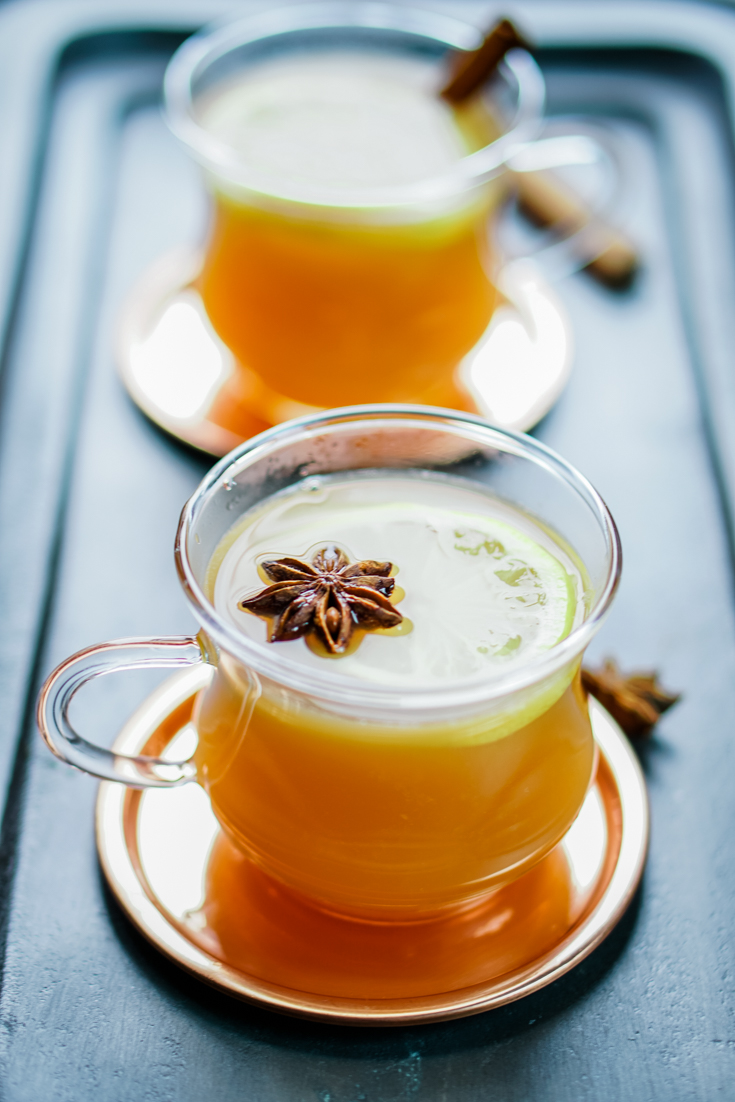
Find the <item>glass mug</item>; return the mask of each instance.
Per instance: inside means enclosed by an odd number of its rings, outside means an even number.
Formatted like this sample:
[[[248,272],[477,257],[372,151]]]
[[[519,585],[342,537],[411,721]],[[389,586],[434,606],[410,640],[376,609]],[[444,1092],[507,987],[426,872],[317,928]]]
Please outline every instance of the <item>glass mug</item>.
[[[483,39],[478,29],[445,15],[389,5],[348,2],[301,6],[264,12],[189,39],[174,55],[165,77],[166,116],[171,129],[204,168],[215,211],[198,284],[210,322],[244,368],[241,373],[249,407],[271,421],[269,411],[381,401],[427,403],[473,409],[472,401],[455,378],[455,368],[485,332],[499,297],[493,282],[496,266],[487,223],[505,192],[506,161],[538,133],[544,106],[544,78],[530,54],[519,49],[509,51],[494,83],[494,119],[476,100],[453,111],[442,105],[468,152],[417,177],[403,166],[406,182],[385,183],[376,178],[374,163],[363,164],[348,183],[334,184],[326,169],[321,177],[273,167],[279,157],[266,149],[264,161],[237,147],[234,123],[216,122],[215,99],[264,63],[300,64],[318,51],[325,56],[394,63],[423,64],[431,70],[431,102],[443,82],[443,62],[449,50],[473,50]],[[266,145],[273,137],[259,115],[255,140]],[[299,89],[277,91],[292,111]],[[402,144],[412,139],[408,117]],[[334,153],[325,138],[324,158]],[[380,122],[391,127],[389,110]]]
[[[557,844],[578,814],[595,769],[594,741],[579,675],[582,653],[607,613],[619,580],[621,553],[614,521],[598,494],[578,472],[535,439],[493,428],[473,415],[435,408],[387,405],[345,408],[283,424],[245,443],[215,466],[184,508],[174,548],[180,582],[202,629],[197,638],[134,639],[100,644],[69,658],[46,680],[38,704],[38,725],[51,750],[65,761],[97,776],[139,787],[170,787],[195,780],[208,791],[215,814],[230,840],[265,872],[330,911],[379,921],[415,920],[467,904],[524,874]],[[575,558],[584,587],[581,617],[571,631],[548,648],[495,674],[417,685],[357,681],[341,675],[338,658],[307,667],[293,659],[292,643],[273,644],[249,638],[215,609],[207,573],[215,553],[240,516],[304,480],[378,475],[449,479],[459,488],[480,490],[529,517]],[[199,743],[191,759],[174,763],[151,757],[127,757],[86,742],[70,725],[67,711],[76,692],[90,679],[124,668],[165,667],[207,662],[215,669],[194,710]]]

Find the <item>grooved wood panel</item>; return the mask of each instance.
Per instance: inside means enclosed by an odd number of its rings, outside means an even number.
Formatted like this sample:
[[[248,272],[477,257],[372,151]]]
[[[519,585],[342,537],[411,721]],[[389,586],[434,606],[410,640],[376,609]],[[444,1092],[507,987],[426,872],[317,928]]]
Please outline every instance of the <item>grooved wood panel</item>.
[[[68,652],[101,639],[132,634],[190,632],[192,623],[173,575],[172,544],[178,512],[208,463],[164,438],[128,401],[113,369],[112,348],[116,313],[135,276],[165,248],[201,237],[208,216],[197,171],[165,131],[157,106],[163,65],[179,36],[227,5],[175,3],[28,2],[0,8],[0,149],[0,305],[4,309],[0,419],[0,784],[4,809],[0,847],[2,986],[0,993],[0,1097],[11,1102],[255,1100],[262,1102],[453,1102],[651,1099],[667,1102],[735,1096],[734,952],[735,841],[733,712],[735,661],[731,527],[735,412],[735,251],[730,66],[735,70],[735,14],[683,4],[525,4],[518,9],[548,48],[543,55],[554,112],[608,120],[625,153],[630,224],[645,251],[646,267],[633,292],[616,296],[578,275],[558,285],[576,330],[576,366],[569,388],[536,433],[590,476],[619,520],[625,554],[624,579],[614,611],[594,646],[594,658],[611,652],[625,665],[655,665],[685,697],[642,753],[652,799],[653,840],[644,886],[619,928],[584,964],[549,989],[504,1009],[455,1023],[403,1030],[347,1030],[279,1018],[219,996],[176,971],[135,934],[106,893],[97,868],[92,827],[95,782],[56,763],[38,740],[31,709],[39,679]],[[151,684],[132,673],[94,685],[79,704],[79,727],[107,739]],[[443,5],[487,23],[488,4]]]

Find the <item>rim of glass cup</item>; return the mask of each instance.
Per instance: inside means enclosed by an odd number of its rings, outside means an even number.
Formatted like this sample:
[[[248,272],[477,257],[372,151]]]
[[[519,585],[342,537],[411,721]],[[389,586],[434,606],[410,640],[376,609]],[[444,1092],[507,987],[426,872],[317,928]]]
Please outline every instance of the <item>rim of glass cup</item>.
[[[175,561],[180,582],[201,626],[220,648],[235,656],[249,669],[306,696],[374,712],[411,713],[490,703],[545,680],[582,653],[607,615],[621,575],[622,551],[617,527],[603,499],[586,478],[552,450],[528,435],[494,427],[477,415],[434,407],[404,404],[375,404],[340,408],[310,415],[278,425],[241,444],[212,468],[182,510],[175,542]],[[594,513],[604,535],[608,565],[605,582],[586,618],[571,633],[547,651],[489,681],[484,673],[455,684],[430,686],[386,687],[340,675],[331,664],[325,672],[296,663],[274,645],[260,644],[239,632],[219,615],[199,585],[188,557],[188,540],[194,532],[198,516],[210,494],[233,480],[233,468],[244,470],[243,459],[260,460],[286,444],[313,436],[315,429],[363,420],[378,423],[382,421],[417,420],[459,428],[468,440],[532,461],[564,481]]]
[[[432,39],[449,49],[472,50],[479,46],[484,38],[479,28],[450,16],[417,8],[353,0],[328,0],[322,3],[280,7],[201,31],[185,41],[169,61],[164,80],[165,116],[170,129],[206,168],[251,191],[271,198],[336,209],[398,207],[445,199],[473,189],[501,172],[507,160],[538,133],[544,112],[545,84],[541,71],[529,53],[521,49],[510,50],[498,69],[517,86],[516,114],[505,133],[486,146],[460,159],[451,169],[439,175],[410,184],[387,187],[354,188],[337,194],[304,183],[296,186],[247,166],[228,144],[216,138],[197,122],[194,110],[193,84],[203,71],[234,48],[283,34],[330,28],[383,30]]]

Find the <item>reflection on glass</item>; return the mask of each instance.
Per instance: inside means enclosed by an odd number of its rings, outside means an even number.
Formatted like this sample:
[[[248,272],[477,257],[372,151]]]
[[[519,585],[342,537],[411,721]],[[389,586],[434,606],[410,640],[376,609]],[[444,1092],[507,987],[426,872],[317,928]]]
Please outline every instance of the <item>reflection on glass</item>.
[[[577,892],[586,892],[594,886],[601,871],[603,862],[607,849],[607,824],[604,806],[598,789],[594,787],[590,791],[577,818],[561,843],[568,862],[570,879]]]
[[[188,288],[169,302],[151,332],[130,349],[130,365],[135,381],[153,403],[167,416],[180,421],[204,415],[218,389],[233,370],[233,356],[214,335],[198,294]]]
[[[206,874],[210,853],[220,827],[212,812],[208,797],[198,785],[191,784],[171,790],[153,789],[147,791],[141,803],[138,825],[138,847],[143,870],[159,901],[172,916],[186,920],[191,912],[198,913],[204,902]],[[194,752],[198,735],[190,722],[169,744],[161,756],[170,761],[185,759]]]
[[[497,309],[485,337],[462,365],[462,378],[482,413],[498,426],[525,431],[545,414],[561,392],[569,373],[572,351],[572,335],[561,306],[533,262],[518,260],[506,266],[497,282],[509,303]]]

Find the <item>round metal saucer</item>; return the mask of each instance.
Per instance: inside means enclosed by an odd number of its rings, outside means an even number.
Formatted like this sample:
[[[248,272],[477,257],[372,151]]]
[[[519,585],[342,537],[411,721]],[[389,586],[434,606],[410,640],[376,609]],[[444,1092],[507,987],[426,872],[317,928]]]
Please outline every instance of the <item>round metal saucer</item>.
[[[149,418],[174,437],[210,454],[220,456],[271,425],[315,411],[315,407],[292,401],[267,389],[257,375],[239,363],[215,333],[206,314],[196,283],[202,262],[201,252],[184,246],[160,258],[143,275],[131,292],[120,317],[116,356],[122,379],[131,397]],[[503,297],[484,336],[459,367],[459,376],[478,412],[497,426],[526,432],[547,413],[561,394],[571,371],[573,348],[571,329],[563,307],[532,260],[515,260],[504,267],[495,281]]]
[[[162,953],[195,976],[228,993],[274,1011],[343,1024],[364,1025],[416,1024],[470,1015],[516,1000],[556,980],[586,957],[614,927],[628,906],[644,868],[648,835],[648,809],[645,783],[636,758],[622,731],[596,701],[589,702],[599,757],[597,773],[579,816],[561,843],[529,873],[482,903],[444,920],[407,925],[351,922],[313,909],[258,871],[231,847],[220,831],[204,791],[195,783],[171,790],[134,790],[107,781],[100,785],[95,826],[100,861],[110,887],[132,922]],[[166,681],[127,722],[114,747],[124,753],[148,752],[178,758],[193,751],[197,737],[190,721],[195,696],[211,675],[211,667],[195,666]],[[235,889],[218,899],[211,894],[218,880]],[[239,935],[234,943],[227,933],[235,927]]]

